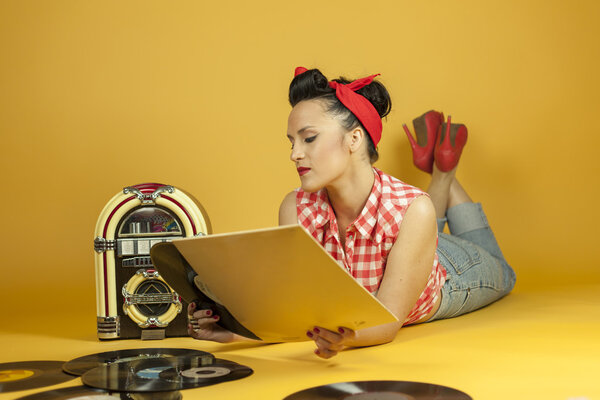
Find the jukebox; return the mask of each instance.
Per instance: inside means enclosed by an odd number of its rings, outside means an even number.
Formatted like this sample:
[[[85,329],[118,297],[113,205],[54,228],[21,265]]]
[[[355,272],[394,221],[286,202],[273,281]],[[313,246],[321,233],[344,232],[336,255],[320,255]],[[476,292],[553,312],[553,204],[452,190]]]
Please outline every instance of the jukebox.
[[[184,311],[188,306],[154,268],[150,256],[150,249],[154,244],[179,238],[211,234],[211,228],[209,218],[200,203],[188,194],[172,186],[153,183],[146,183],[125,188],[108,202],[97,221],[94,240],[97,306],[97,330],[99,339],[131,338],[161,339],[167,336],[187,336],[187,317]]]

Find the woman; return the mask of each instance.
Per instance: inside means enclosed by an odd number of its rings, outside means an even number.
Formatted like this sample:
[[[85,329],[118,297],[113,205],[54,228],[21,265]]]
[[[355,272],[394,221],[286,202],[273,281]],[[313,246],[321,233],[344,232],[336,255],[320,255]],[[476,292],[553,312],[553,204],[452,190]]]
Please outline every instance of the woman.
[[[418,144],[404,125],[413,150],[413,160],[416,166],[433,176],[427,193],[394,178],[371,166],[378,158],[377,147],[382,129],[381,119],[389,113],[391,104],[388,92],[380,82],[374,81],[375,75],[350,82],[342,78],[329,82],[319,70],[299,67],[290,86],[289,101],[293,108],[289,116],[287,135],[292,145],[291,158],[300,176],[301,187],[285,196],[279,211],[280,225],[300,223],[360,283],[380,300],[401,321],[356,331],[341,326],[336,333],[317,326],[306,334],[316,343],[316,355],[328,359],[345,348],[380,344],[392,341],[402,326],[458,316],[485,306],[509,293],[515,284],[515,273],[504,259],[479,203],[474,203],[455,177],[456,168],[467,137],[466,126],[443,122],[443,114],[431,111],[414,120]],[[219,319],[208,311],[194,311],[193,304],[188,311],[198,320],[201,329],[188,331],[193,338],[226,342],[244,339],[213,324]],[[451,235],[442,233],[447,220]]]

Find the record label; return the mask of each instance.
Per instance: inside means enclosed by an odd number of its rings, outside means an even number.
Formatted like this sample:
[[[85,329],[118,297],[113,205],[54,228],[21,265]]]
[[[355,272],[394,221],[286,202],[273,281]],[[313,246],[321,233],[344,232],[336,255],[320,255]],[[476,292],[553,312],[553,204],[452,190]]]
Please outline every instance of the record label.
[[[16,369],[18,370],[0,370],[0,382],[8,382],[25,379],[35,375],[37,372],[30,370]],[[39,375],[42,371],[37,371]]]
[[[159,367],[147,368],[136,372],[136,375],[144,379],[158,379],[159,377],[160,372],[164,370],[170,368],[167,366],[161,366],[163,367]]]
[[[213,366],[211,367],[204,367],[188,369],[181,372],[181,375],[184,377],[193,379],[218,377],[227,375],[232,371],[228,368],[218,367]]]
[[[0,363],[0,392],[8,392],[31,389],[58,384],[76,378],[67,374],[62,371],[63,361],[24,361],[22,362]]]

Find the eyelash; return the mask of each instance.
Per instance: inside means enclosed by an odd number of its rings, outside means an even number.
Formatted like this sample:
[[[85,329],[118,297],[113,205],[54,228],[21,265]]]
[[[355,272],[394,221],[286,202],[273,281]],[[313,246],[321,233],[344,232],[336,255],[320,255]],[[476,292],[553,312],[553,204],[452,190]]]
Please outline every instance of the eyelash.
[[[306,138],[304,141],[306,142],[304,143],[311,143],[315,140],[318,135],[314,135],[314,136]],[[294,147],[293,143],[291,146],[291,149],[295,148]]]

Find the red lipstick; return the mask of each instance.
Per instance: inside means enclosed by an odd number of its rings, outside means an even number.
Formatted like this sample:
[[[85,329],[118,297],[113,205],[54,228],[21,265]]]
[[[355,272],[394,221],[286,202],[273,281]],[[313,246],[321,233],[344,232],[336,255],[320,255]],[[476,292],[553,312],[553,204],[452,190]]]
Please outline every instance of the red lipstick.
[[[302,176],[310,171],[310,168],[302,167],[297,167],[297,170],[300,176]]]

